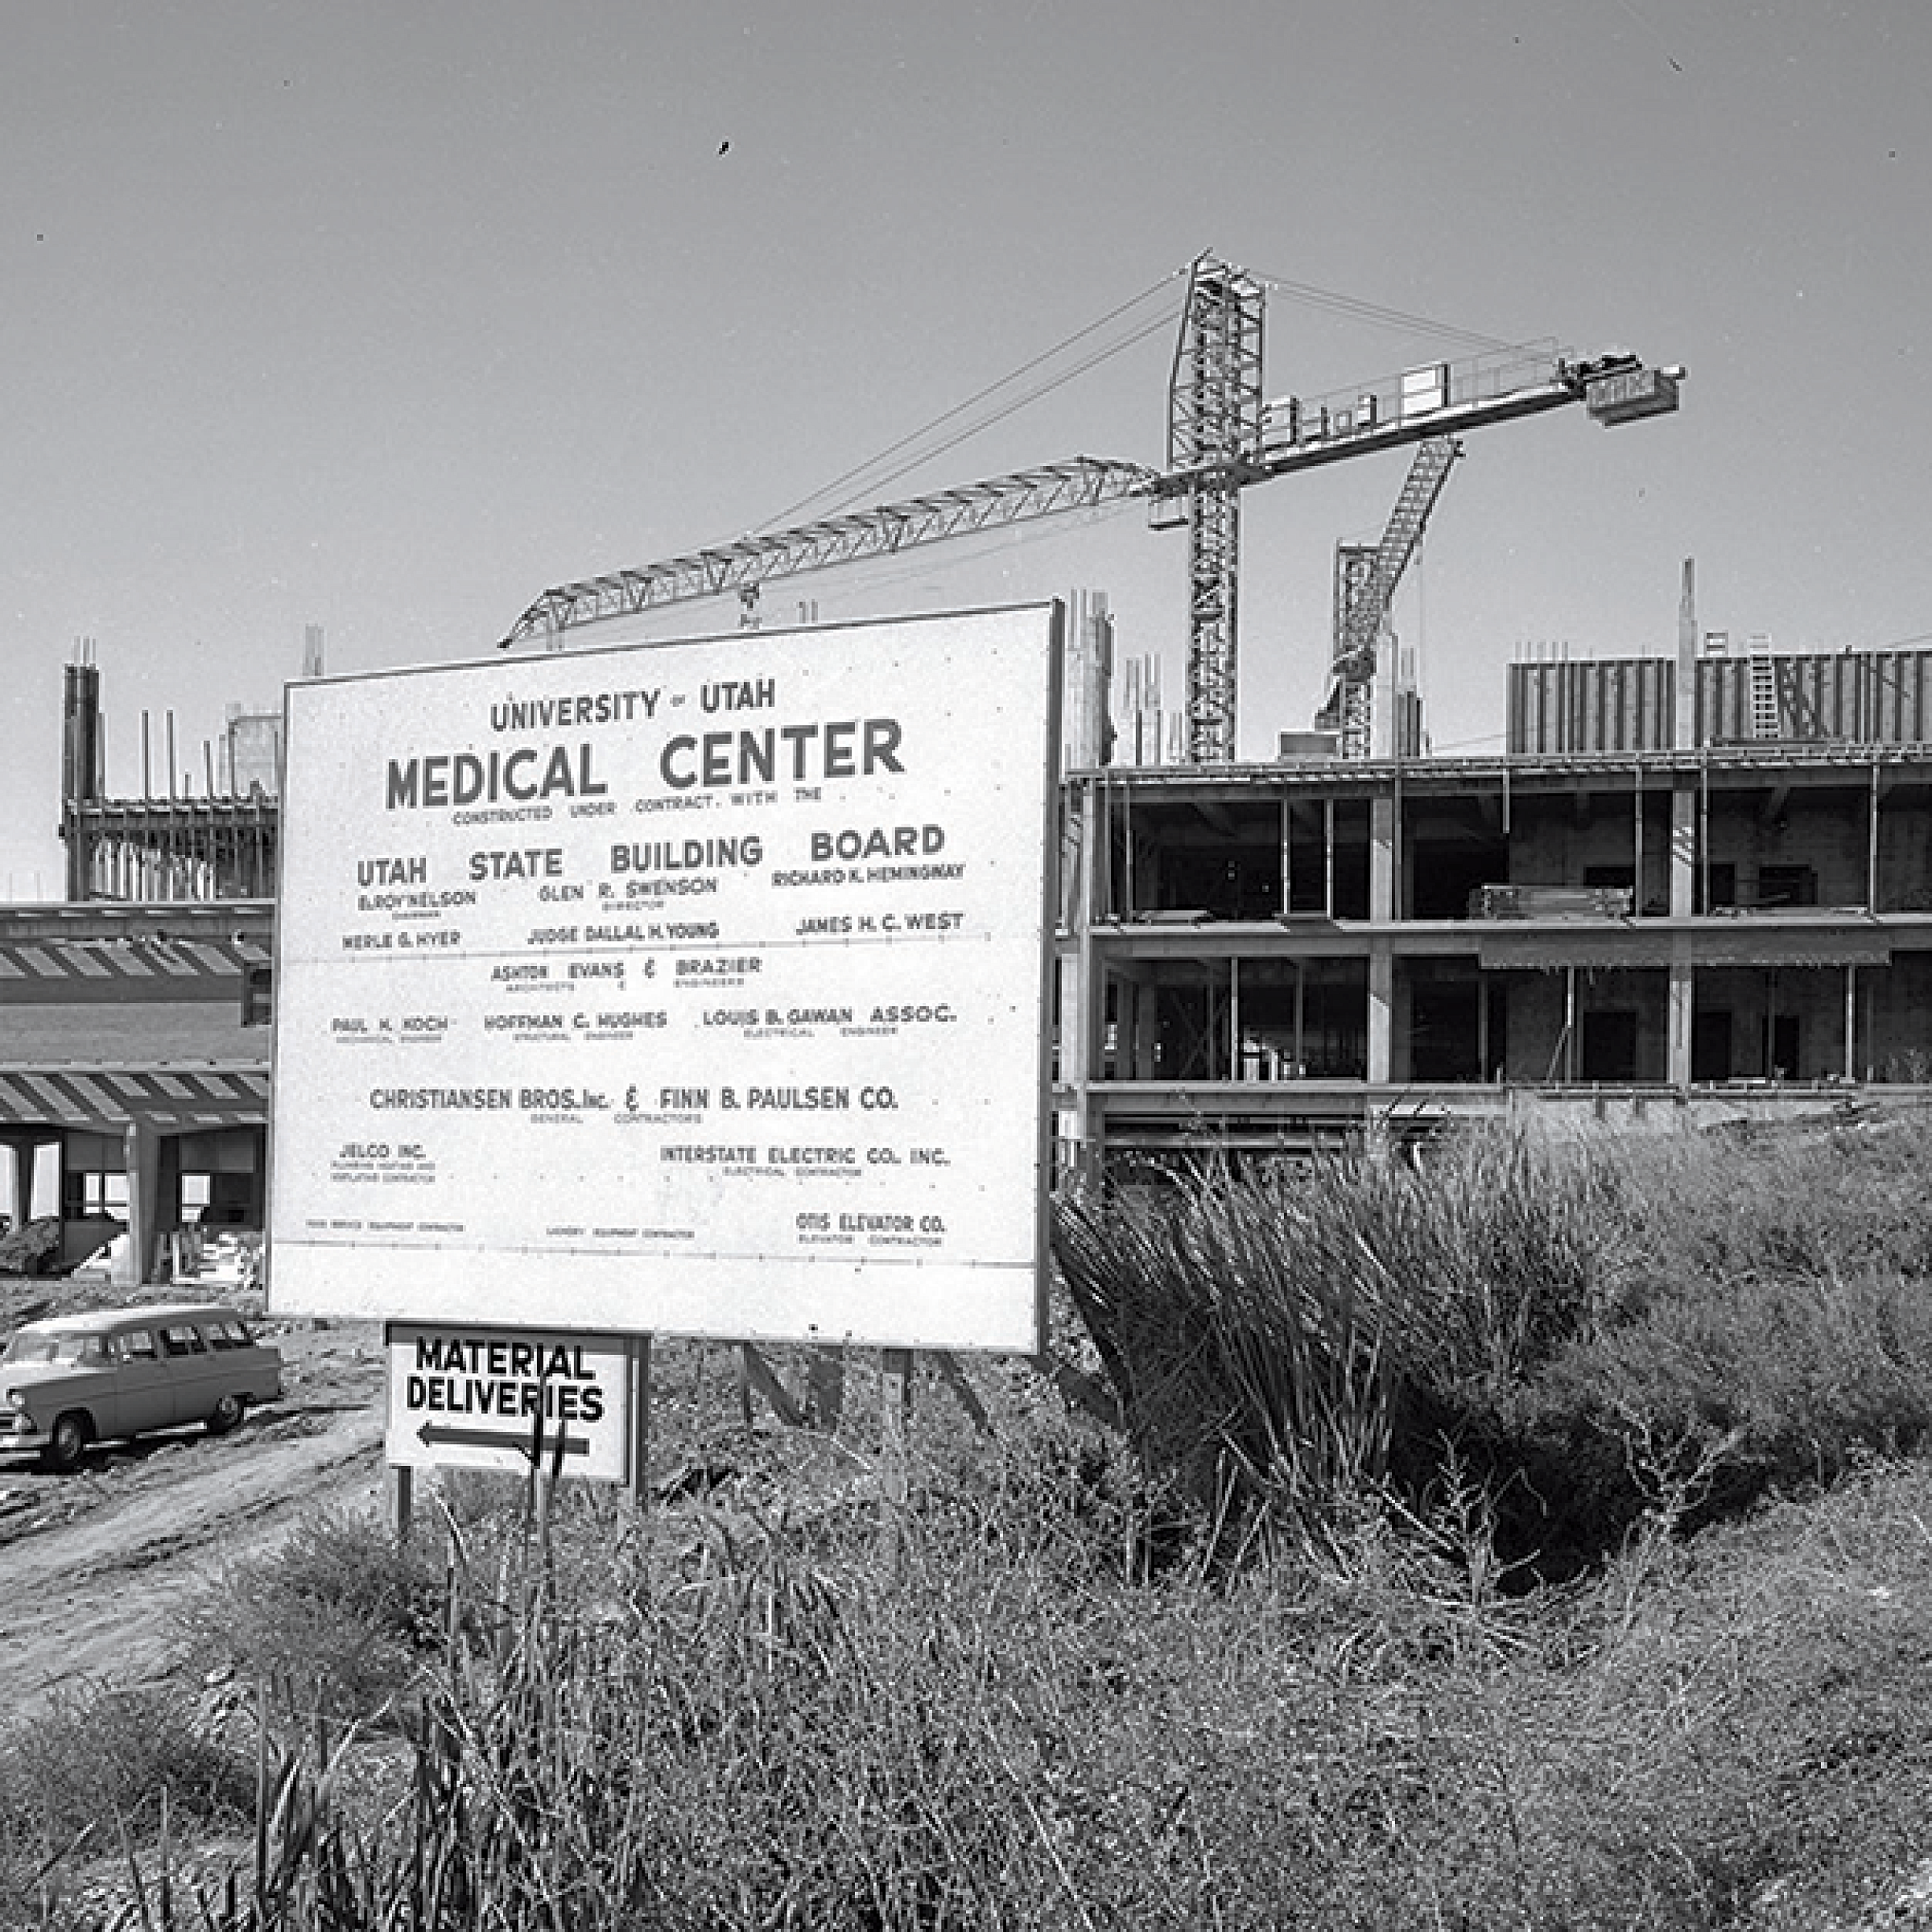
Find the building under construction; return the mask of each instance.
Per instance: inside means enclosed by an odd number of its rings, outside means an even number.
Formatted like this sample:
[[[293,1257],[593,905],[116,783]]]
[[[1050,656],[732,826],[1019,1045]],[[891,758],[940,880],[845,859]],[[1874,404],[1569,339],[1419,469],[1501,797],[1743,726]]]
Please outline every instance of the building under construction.
[[[1651,1124],[1835,1103],[1863,1084],[1932,1080],[1932,652],[1782,653],[1698,634],[1686,609],[1677,657],[1516,664],[1509,671],[1508,749],[1489,758],[1308,757],[1295,733],[1286,756],[1267,764],[1078,768],[1067,773],[1059,1060],[1066,1137],[1113,1155],[1299,1149],[1364,1127],[1525,1106]]]
[[[264,1218],[281,718],[229,711],[219,747],[206,746],[198,793],[176,770],[171,716],[160,746],[169,777],[157,784],[147,720],[142,720],[142,789],[136,797],[108,797],[99,671],[86,652],[66,670],[60,825],[66,847],[66,903],[0,907],[0,1212],[13,1223],[56,1221],[56,1258],[69,1264],[117,1236],[116,1276],[127,1283],[155,1278],[212,1228],[259,1230]]]
[[[1676,655],[1517,663],[1509,672],[1507,749],[1485,758],[1435,758],[1414,750],[1420,713],[1385,650],[1378,662],[1406,720],[1393,752],[1348,758],[1335,729],[1283,733],[1283,755],[1264,762],[1192,762],[1150,665],[1116,665],[1104,601],[1079,598],[1070,628],[1063,824],[1056,1100],[1067,1154],[1164,1164],[1204,1153],[1292,1153],[1365,1130],[1524,1107],[1650,1125],[1837,1104],[1867,1083],[1932,1083],[1932,652],[1790,653],[1695,630],[1687,577]],[[60,1214],[71,1258],[118,1221],[133,1229],[125,1267],[151,1276],[180,1228],[211,1221],[259,1227],[266,1162],[277,791],[273,736],[242,720],[214,770],[249,775],[209,796],[102,797],[99,673],[70,667],[64,724],[69,902],[0,914],[0,1205],[15,1216]]]
[[[166,715],[163,751],[165,784],[155,785],[150,719],[141,718],[142,791],[138,797],[106,796],[105,727],[101,707],[100,674],[89,654],[65,667],[60,831],[66,850],[66,897],[70,902],[101,901],[138,902],[273,898],[276,884],[277,811],[282,758],[280,714],[251,715],[230,707],[219,744],[204,741],[202,790],[195,794],[192,772],[178,769],[172,712]],[[319,643],[312,626],[309,648],[312,662],[318,658]]]
[[[1524,1104],[1667,1121],[1755,1107],[1825,1104],[1864,1081],[1922,1080],[1932,1067],[1932,737],[1922,654],[1788,654],[1697,633],[1688,571],[1675,654],[1612,663],[1518,665],[1511,674],[1506,749],[1486,759],[1430,758],[1411,665],[1391,625],[1392,597],[1469,433],[1571,407],[1607,428],[1674,416],[1686,373],[1619,351],[1591,356],[1505,344],[1317,396],[1267,397],[1262,381],[1267,297],[1280,284],[1204,255],[1190,270],[1170,381],[1164,468],[1079,458],[553,587],[528,607],[503,642],[559,649],[680,598],[736,592],[750,621],[762,583],[1002,524],[1133,499],[1186,539],[1185,696],[1170,716],[1144,660],[1113,674],[1106,612],[1092,605],[1073,623],[1059,941],[1057,1102],[1070,1150],[1163,1159],[1192,1150],[1294,1150],[1373,1125]],[[1379,543],[1337,547],[1328,676],[1310,730],[1282,732],[1276,759],[1236,761],[1241,498],[1248,489],[1403,448],[1411,464]]]

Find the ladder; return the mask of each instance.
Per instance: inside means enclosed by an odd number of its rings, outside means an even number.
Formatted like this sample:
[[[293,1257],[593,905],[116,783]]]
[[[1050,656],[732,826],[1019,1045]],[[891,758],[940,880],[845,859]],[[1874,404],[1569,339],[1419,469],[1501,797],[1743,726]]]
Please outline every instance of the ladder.
[[[1781,708],[1774,659],[1768,651],[1753,651],[1750,659],[1751,737],[1756,740],[1772,740],[1781,737]]]

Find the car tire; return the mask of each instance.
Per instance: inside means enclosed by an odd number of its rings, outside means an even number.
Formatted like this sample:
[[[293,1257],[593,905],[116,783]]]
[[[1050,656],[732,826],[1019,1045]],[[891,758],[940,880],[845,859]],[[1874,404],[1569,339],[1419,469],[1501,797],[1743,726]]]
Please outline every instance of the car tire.
[[[57,1472],[69,1472],[78,1465],[93,1433],[89,1418],[83,1412],[68,1411],[57,1417],[51,1430],[49,1440],[42,1455],[45,1467]]]
[[[232,1393],[222,1395],[207,1419],[205,1426],[208,1435],[218,1436],[229,1432],[237,1426],[243,1418],[245,1406],[242,1397]]]

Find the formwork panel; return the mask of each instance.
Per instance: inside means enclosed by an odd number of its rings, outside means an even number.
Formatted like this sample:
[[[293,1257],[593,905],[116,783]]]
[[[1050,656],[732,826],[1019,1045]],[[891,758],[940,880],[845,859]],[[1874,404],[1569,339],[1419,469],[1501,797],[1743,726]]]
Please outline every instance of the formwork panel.
[[[1669,749],[1674,729],[1673,665],[1668,659],[1633,658],[1511,665],[1509,671],[1507,729],[1509,750],[1514,755],[1602,751],[1653,751]]]

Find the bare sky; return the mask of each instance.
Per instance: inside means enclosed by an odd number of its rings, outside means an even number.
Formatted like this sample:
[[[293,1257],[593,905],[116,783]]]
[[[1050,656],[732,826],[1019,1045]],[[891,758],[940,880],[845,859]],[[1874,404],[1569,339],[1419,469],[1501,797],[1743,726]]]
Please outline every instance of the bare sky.
[[[1250,269],[1511,341],[1553,336],[1583,353],[1620,345],[1691,369],[1679,417],[1606,433],[1575,410],[1472,436],[1397,621],[1422,647],[1436,745],[1476,749],[1501,737],[1503,665],[1525,642],[1563,640],[1578,654],[1670,648],[1682,558],[1698,559],[1702,621],[1799,647],[1885,645],[1932,634],[1927,502],[1932,13],[1920,0],[1241,0],[1189,7],[1092,0],[653,3],[408,0],[12,0],[0,76],[0,897],[56,896],[60,668],[80,636],[96,639],[109,721],[110,790],[138,790],[139,713],[171,709],[194,782],[228,700],[270,709],[318,622],[335,671],[483,654],[547,584],[722,540],[757,526],[1211,249]],[[929,554],[877,575],[773,587],[772,621],[815,597],[825,617],[1108,589],[1126,652],[1162,651],[1178,696],[1183,550],[1133,513]],[[1241,748],[1259,756],[1321,697],[1332,544],[1377,535],[1404,472],[1396,455],[1247,493]],[[1159,462],[1170,332],[1165,331],[878,493],[888,497],[1080,452]],[[1278,294],[1269,307],[1269,393],[1318,392],[1456,348]],[[736,610],[697,606],[682,629],[729,629]]]

